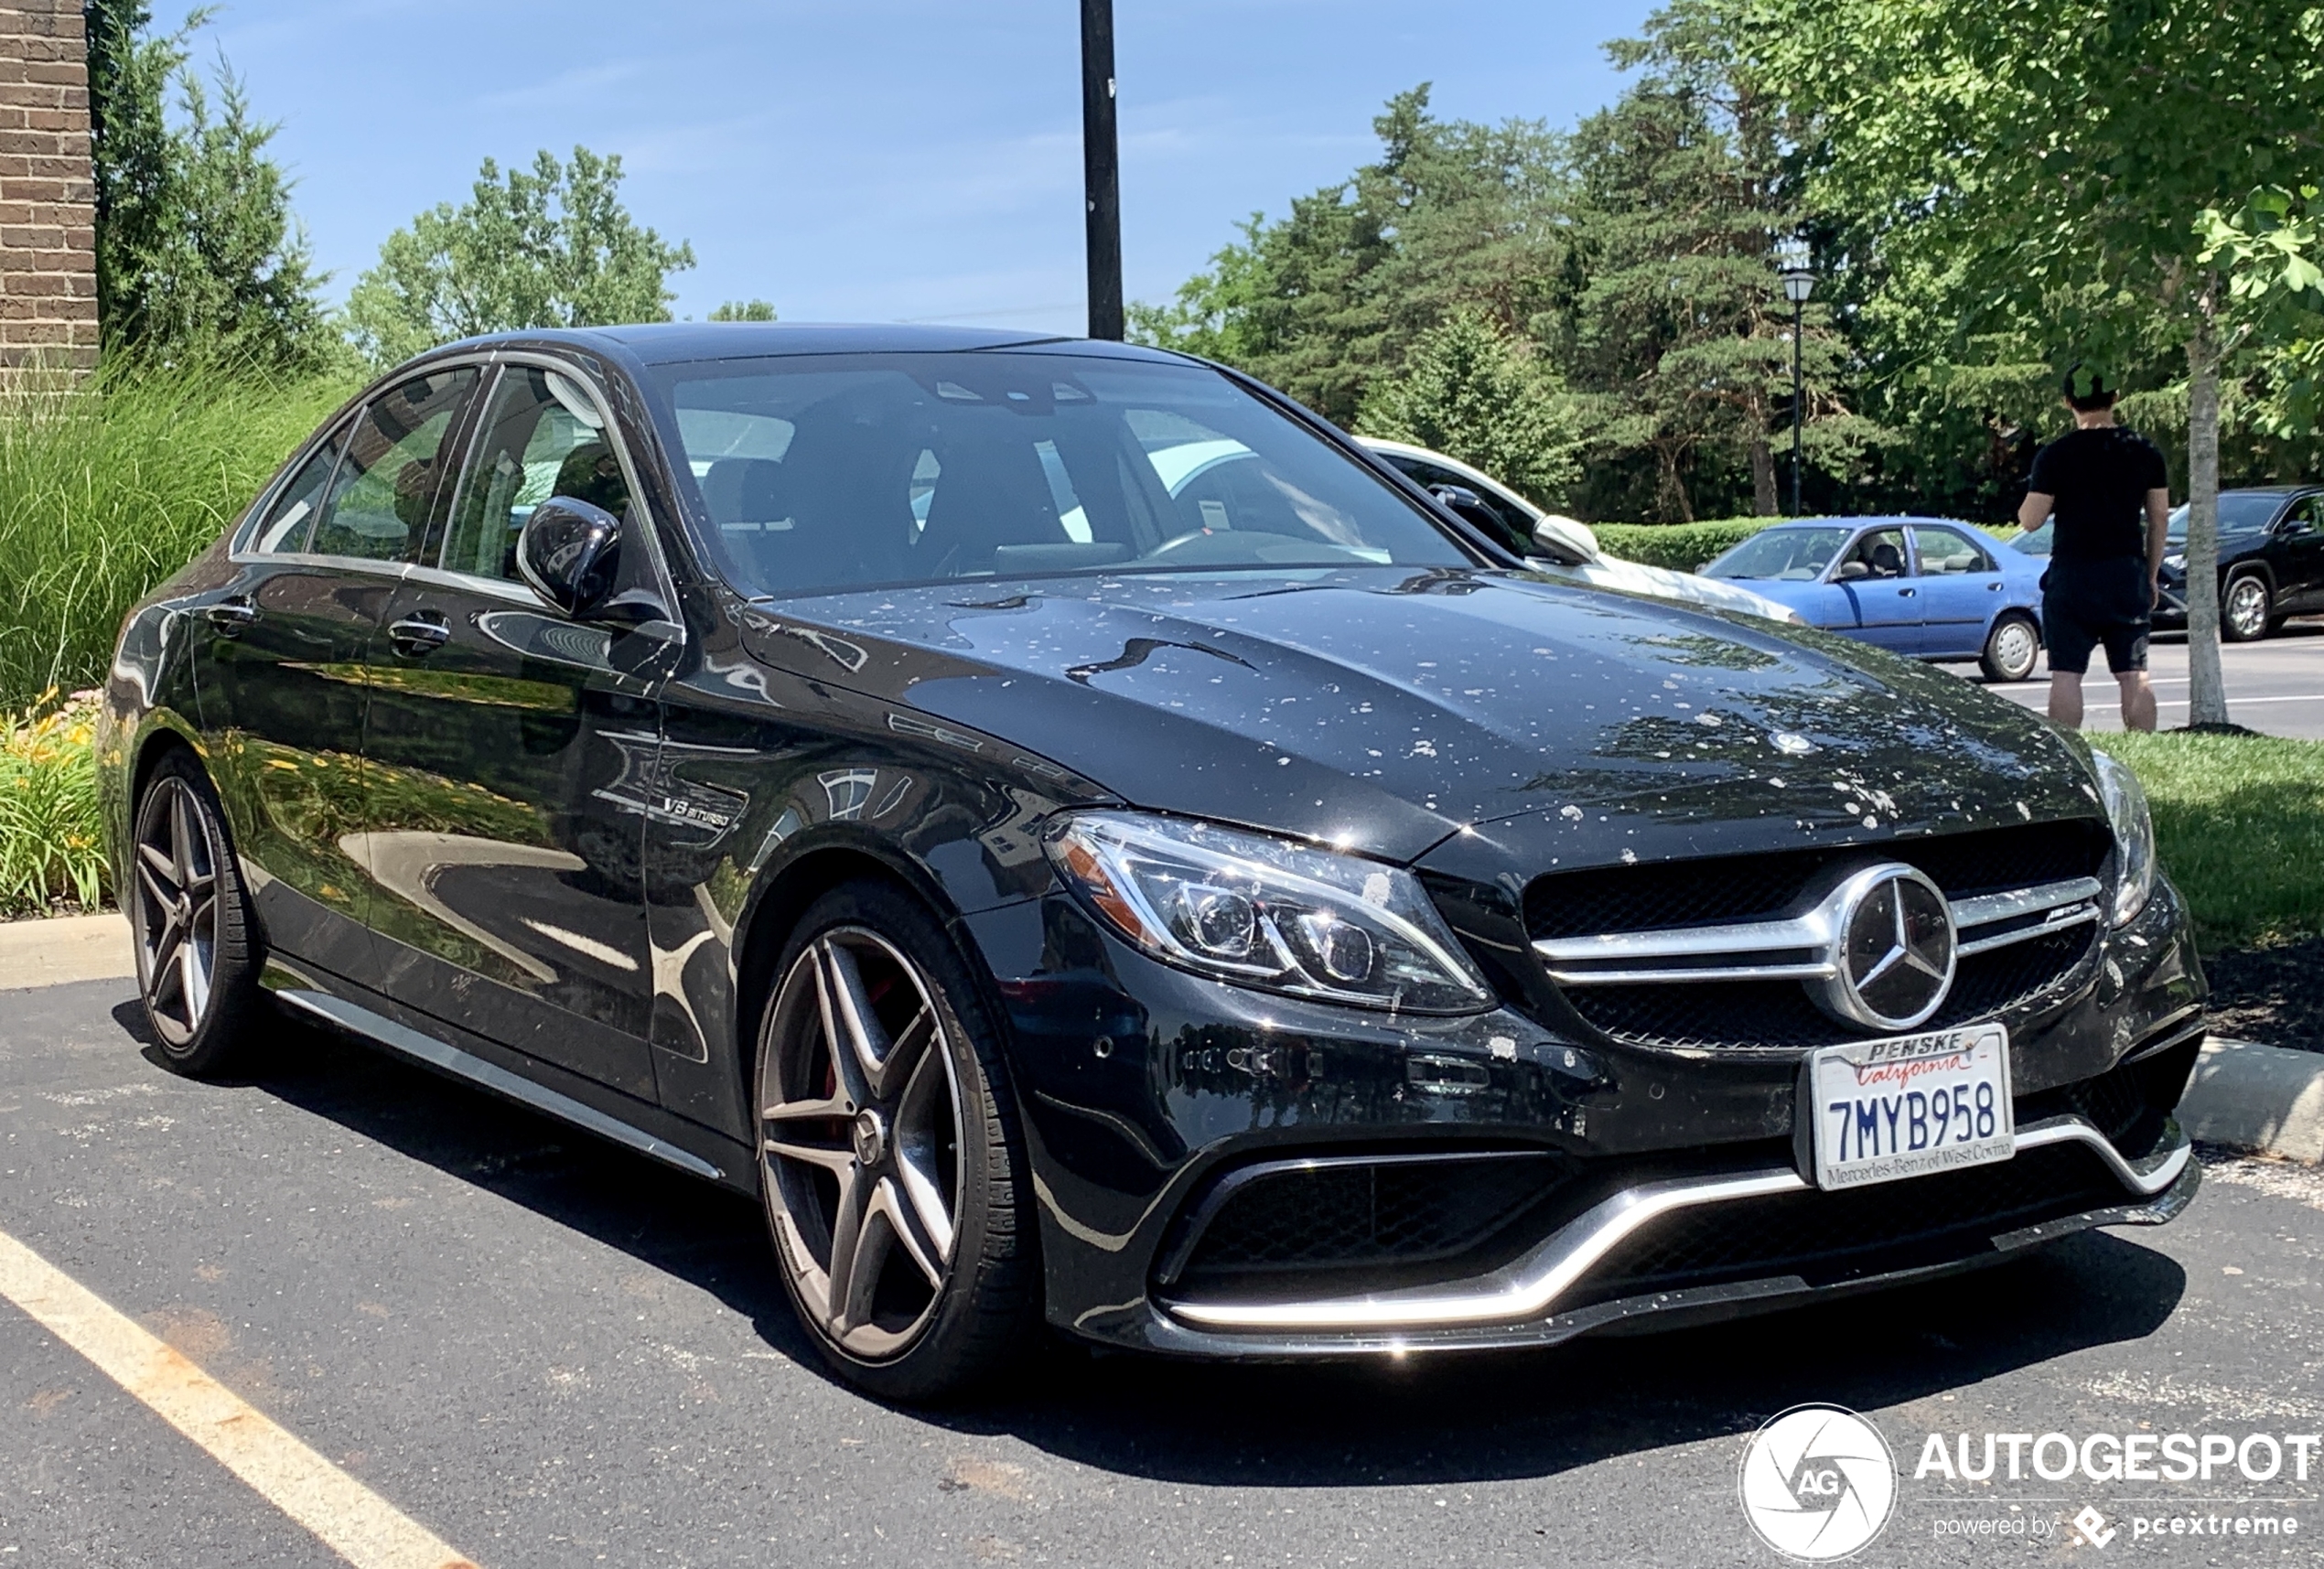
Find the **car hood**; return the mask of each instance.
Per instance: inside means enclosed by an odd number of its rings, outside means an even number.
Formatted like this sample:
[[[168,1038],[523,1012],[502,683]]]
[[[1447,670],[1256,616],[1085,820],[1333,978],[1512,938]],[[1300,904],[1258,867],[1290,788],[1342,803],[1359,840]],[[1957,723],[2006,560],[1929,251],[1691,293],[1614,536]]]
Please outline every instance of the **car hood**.
[[[919,729],[921,716],[990,738],[996,763],[1016,753],[1060,765],[1132,804],[1290,833],[1392,859],[1413,860],[1447,837],[1497,822],[1496,840],[1539,839],[1523,855],[1569,865],[1788,844],[1870,841],[1974,824],[2092,814],[2096,809],[2081,752],[2027,712],[1941,672],[1810,630],[1587,589],[1519,572],[1362,568],[941,586],[751,605],[739,616],[747,645],[765,661],[887,701],[891,729]]]

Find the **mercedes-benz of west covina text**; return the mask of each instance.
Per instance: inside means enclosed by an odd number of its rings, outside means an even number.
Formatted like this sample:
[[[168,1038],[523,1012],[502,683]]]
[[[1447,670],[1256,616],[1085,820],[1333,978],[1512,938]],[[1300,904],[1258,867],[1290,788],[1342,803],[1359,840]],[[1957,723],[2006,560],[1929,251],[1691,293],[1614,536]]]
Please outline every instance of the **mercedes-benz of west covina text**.
[[[684,325],[508,336],[450,346],[395,371],[328,422],[218,544],[127,617],[99,736],[105,806],[154,1032],[181,1071],[216,1071],[286,1007],[763,1200],[776,1262],[803,1323],[845,1376],[890,1397],[933,1396],[987,1372],[1041,1326],[1114,1347],[1229,1359],[1544,1344],[1649,1315],[1669,1323],[1970,1267],[2082,1227],[2168,1220],[2200,1179],[2173,1113],[2200,1041],[2204,983],[2136,781],[2080,741],[1944,673],[1804,628],[1571,584],[1529,571],[1383,463],[1264,386],[1158,350],[963,330]]]

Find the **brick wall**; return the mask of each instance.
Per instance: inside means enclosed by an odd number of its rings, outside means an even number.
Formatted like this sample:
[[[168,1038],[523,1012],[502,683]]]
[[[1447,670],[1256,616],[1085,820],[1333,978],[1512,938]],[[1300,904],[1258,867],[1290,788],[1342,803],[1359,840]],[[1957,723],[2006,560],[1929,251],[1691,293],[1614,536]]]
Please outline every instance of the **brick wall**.
[[[0,370],[38,365],[92,365],[98,347],[91,171],[84,33],[81,0],[0,0]]]

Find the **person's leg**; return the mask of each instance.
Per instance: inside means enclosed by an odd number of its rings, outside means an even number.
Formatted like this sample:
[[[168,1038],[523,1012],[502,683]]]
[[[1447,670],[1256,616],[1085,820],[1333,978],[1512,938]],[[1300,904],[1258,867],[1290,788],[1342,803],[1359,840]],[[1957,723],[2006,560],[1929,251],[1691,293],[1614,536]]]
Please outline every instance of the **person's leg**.
[[[2051,722],[2066,728],[2077,728],[2082,725],[2084,715],[2082,686],[2084,671],[2059,671],[2052,667],[2047,713]]]
[[[2125,626],[2110,631],[2105,640],[2110,668],[2119,683],[2124,726],[2126,730],[2152,732],[2157,725],[2157,701],[2147,673],[2149,649],[2149,618],[2143,612]],[[2146,586],[2143,581],[2137,586],[2138,604],[2146,605]]]
[[[2116,672],[2121,696],[2121,706],[2125,730],[2151,732],[2157,728],[2157,701],[2146,672],[2144,669]]]

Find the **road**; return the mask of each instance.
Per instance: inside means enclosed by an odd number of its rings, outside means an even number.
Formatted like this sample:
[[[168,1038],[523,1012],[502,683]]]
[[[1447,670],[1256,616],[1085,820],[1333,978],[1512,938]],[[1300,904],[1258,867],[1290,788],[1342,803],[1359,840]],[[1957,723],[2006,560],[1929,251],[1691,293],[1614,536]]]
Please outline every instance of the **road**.
[[[2304,1169],[2220,1160],[2187,1217],[2165,1230],[2086,1234],[2021,1263],[1935,1285],[1740,1324],[1508,1357],[1323,1367],[1189,1367],[1058,1349],[991,1403],[933,1413],[884,1408],[823,1376],[790,1321],[752,1205],[350,1043],[286,1023],[267,1067],[240,1083],[195,1084],[165,1073],[138,1042],[127,983],[97,982],[0,995],[0,1228],[175,1347],[334,1464],[487,1569],[583,1565],[1370,1565],[1777,1564],[1745,1528],[1735,1484],[1745,1439],[1770,1414],[1802,1401],[1835,1402],[1869,1414],[1906,1467],[1892,1521],[1859,1564],[2062,1561],[2058,1539],[1936,1537],[1939,1521],[2054,1523],[2093,1502],[2112,1521],[2112,1559],[2191,1564],[2315,1563],[2324,1543],[2324,1460],[2307,1484],[1949,1483],[1912,1474],[1929,1433],[2324,1432],[2324,1177]],[[316,1567],[339,1562],[288,1518],[20,1312],[0,1306],[0,1564]],[[2127,1516],[2163,1510],[2296,1518],[2297,1538],[2134,1541]]]
[[[2295,620],[2259,643],[2222,645],[2222,658],[2231,716],[2234,723],[2271,735],[2324,740],[2324,618]],[[2157,635],[2150,648],[2150,671],[2159,701],[2159,725],[2166,729],[2187,723],[2188,646],[2184,634]],[[2085,686],[2086,722],[2092,729],[2121,730],[2118,693],[2105,669],[2103,650],[2097,654]],[[2046,705],[2049,673],[2046,662],[2032,680],[1994,689],[2038,712]],[[1946,666],[1973,680],[1978,676],[1974,664]]]

